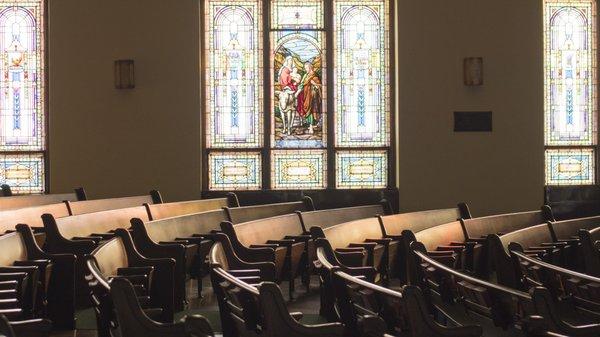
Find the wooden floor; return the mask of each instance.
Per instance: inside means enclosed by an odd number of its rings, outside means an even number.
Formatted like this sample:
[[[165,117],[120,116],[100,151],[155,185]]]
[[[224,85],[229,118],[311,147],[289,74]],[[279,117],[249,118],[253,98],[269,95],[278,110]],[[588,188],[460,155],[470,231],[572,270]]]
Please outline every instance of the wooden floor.
[[[288,307],[289,311],[298,311],[303,313],[308,323],[313,323],[318,315],[320,301],[319,297],[318,278],[313,278],[311,285],[311,290],[308,294],[305,287],[297,284],[295,295],[296,299],[288,303]],[[211,287],[209,278],[205,278],[203,284],[203,298],[198,298],[197,293],[198,293],[195,279],[187,283],[187,291],[189,302],[187,310],[193,313],[200,311],[204,311],[212,313],[208,318],[213,317],[218,317],[218,306]],[[73,331],[58,331],[51,334],[52,337],[97,337],[96,331],[88,329],[80,329]],[[281,288],[284,294],[284,298],[288,299],[287,283],[282,283]],[[220,326],[220,322],[216,322],[210,321],[213,328]],[[185,312],[176,314],[177,318],[185,315]],[[89,309],[85,315],[90,316]]]

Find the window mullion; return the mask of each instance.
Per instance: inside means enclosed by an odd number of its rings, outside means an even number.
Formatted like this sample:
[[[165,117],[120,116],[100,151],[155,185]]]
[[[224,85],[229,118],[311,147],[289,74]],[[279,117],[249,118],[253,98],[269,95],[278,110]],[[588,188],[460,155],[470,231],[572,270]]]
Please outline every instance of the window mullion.
[[[335,189],[336,170],[335,169],[336,165],[335,160],[335,105],[334,92],[335,88],[334,71],[334,47],[335,43],[334,38],[334,21],[333,4],[334,0],[324,0],[324,19],[326,50],[326,62],[327,66],[326,70],[327,86],[327,113],[325,117],[327,118],[327,189]]]
[[[272,97],[271,86],[271,49],[272,47],[270,42],[271,26],[271,12],[270,14],[271,5],[270,0],[263,0],[262,6],[263,10],[263,33],[262,37],[263,49],[263,110],[264,125],[263,136],[264,143],[262,151],[262,181],[263,190],[271,190],[271,132],[272,128],[271,121]]]

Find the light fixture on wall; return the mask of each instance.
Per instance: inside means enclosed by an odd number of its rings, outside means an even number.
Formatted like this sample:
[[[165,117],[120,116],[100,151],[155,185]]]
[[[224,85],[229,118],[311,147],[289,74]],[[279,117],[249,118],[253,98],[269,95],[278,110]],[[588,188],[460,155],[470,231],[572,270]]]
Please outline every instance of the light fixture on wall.
[[[482,86],[484,82],[483,81],[483,57],[468,57],[464,59],[463,67],[464,75],[464,84],[467,86]]]
[[[131,89],[135,88],[134,60],[116,60],[114,64],[114,71],[115,89]]]

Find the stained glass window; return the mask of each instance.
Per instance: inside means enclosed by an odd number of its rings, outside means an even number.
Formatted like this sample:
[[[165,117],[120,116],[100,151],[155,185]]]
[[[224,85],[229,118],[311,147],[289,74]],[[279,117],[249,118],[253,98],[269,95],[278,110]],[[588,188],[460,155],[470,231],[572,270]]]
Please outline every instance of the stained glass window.
[[[593,162],[596,153],[591,147],[597,145],[596,124],[597,114],[596,87],[597,83],[596,74],[596,12],[594,0],[545,0],[544,17],[545,81],[545,128],[546,160],[546,184],[551,185],[578,185],[595,183]],[[590,146],[590,148],[581,150],[567,149],[571,146]]]
[[[45,85],[44,42],[44,0],[1,0],[0,5],[0,182],[8,184],[18,193],[41,193],[45,190],[44,173],[45,125]]]
[[[260,88],[262,73],[259,60],[261,55],[260,41],[261,37],[261,5],[259,1],[208,1],[207,20],[210,24],[210,29],[205,30],[208,50],[207,85],[207,126],[210,131],[207,138],[207,147],[216,148],[228,148],[259,147],[262,142],[262,117],[261,110],[262,92]]]
[[[595,176],[594,153],[592,149],[585,149],[579,150],[575,149],[555,150],[547,150],[546,155],[547,184],[552,185],[580,185],[593,184],[595,180]]]
[[[209,154],[209,169],[210,175],[209,179],[210,189],[215,190],[247,189],[249,190],[261,188],[261,160],[260,153],[249,152],[243,153],[213,153]]]
[[[206,35],[203,44],[206,68],[204,79],[206,94],[205,147],[208,152],[209,181],[207,187],[214,190],[261,189],[287,190],[339,188],[384,188],[388,186],[388,160],[390,141],[390,47],[389,0],[333,0],[207,0],[204,4],[205,13],[203,23]],[[268,20],[262,20],[264,7],[269,9]],[[224,171],[237,172],[230,178]],[[367,167],[374,168],[369,174]]]
[[[326,187],[326,155],[324,150],[308,150],[303,152],[291,151],[273,151],[272,156],[272,160],[274,167],[272,175],[272,189],[321,189]]]
[[[337,188],[348,189],[383,188],[387,186],[387,171],[388,167],[387,162],[388,155],[386,151],[349,151],[347,152],[338,152],[336,161],[337,165],[336,169],[337,173]]]
[[[388,66],[389,60],[387,20],[388,16],[386,1],[377,0],[365,1],[336,1],[336,13],[335,17],[336,35],[336,58],[335,77],[339,83],[336,87],[336,94],[335,98],[337,110],[336,131],[336,145],[341,146],[386,146],[389,141],[389,71]]]

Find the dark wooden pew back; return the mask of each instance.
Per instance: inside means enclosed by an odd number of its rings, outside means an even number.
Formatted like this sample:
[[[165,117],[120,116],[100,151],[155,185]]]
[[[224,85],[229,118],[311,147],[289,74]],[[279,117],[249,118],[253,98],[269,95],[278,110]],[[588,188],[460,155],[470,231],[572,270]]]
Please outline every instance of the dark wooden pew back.
[[[379,239],[383,237],[382,230],[376,217],[372,217],[368,218],[362,219],[339,224],[334,226],[323,228],[322,232],[331,245],[334,250],[342,248],[347,248],[350,244],[357,243],[364,243],[366,239]]]
[[[392,235],[397,236],[401,235],[402,231],[408,229],[416,233],[423,230],[443,224],[456,221],[463,216],[467,216],[464,214],[461,215],[461,210],[458,208],[452,208],[448,209],[444,209],[415,212],[391,215],[383,216],[380,219],[381,224],[385,231],[385,235]]]
[[[583,260],[585,273],[593,276],[600,277],[600,227],[592,230],[580,230],[579,237],[581,245],[581,252],[583,256]]]
[[[44,224],[46,231],[48,243],[53,244],[53,240],[59,237],[67,239],[72,239],[78,237],[85,237],[94,234],[99,234],[108,233],[118,228],[129,228],[131,218],[139,218],[148,222],[148,215],[146,209],[142,206],[109,210],[100,212],[88,213],[55,219],[53,224],[46,216],[44,219]]]
[[[462,221],[466,234],[468,238],[481,238],[486,236],[489,234],[498,234],[500,235],[508,233],[531,226],[540,224],[550,220],[545,217],[543,211],[532,211],[528,212],[523,212],[497,215],[468,219]]]
[[[67,206],[63,201],[61,203],[15,209],[11,210],[0,211],[0,233],[8,231],[14,231],[16,224],[26,224],[33,228],[43,228],[42,214],[51,214],[56,218],[60,218],[69,216],[69,212]]]
[[[314,206],[312,200],[308,197],[306,197],[301,201],[270,204],[253,206],[233,207],[226,207],[230,221],[234,224],[243,223],[259,219],[269,218],[271,217],[293,213],[297,211],[314,211]]]
[[[567,220],[552,222],[550,222],[551,229],[556,240],[565,239],[572,239],[578,235],[578,231],[582,229],[587,230],[591,230],[600,227],[600,216],[593,216],[595,217],[590,217]]]
[[[518,243],[526,249],[532,247],[537,246],[542,243],[550,243],[554,241],[550,227],[547,223],[542,223],[540,224],[507,233],[508,234],[500,235],[500,239],[507,253],[508,253],[508,247],[511,242],[515,242]]]
[[[162,199],[158,191],[151,191],[148,195],[114,198],[90,200],[82,201],[68,202],[71,215],[78,215],[103,211],[141,206],[147,203],[148,204],[162,203]]]
[[[465,242],[466,238],[463,230],[460,221],[451,222],[428,228],[414,233],[416,240],[424,244],[424,245],[428,251],[434,251],[440,246],[448,245],[452,242]]]
[[[385,214],[385,210],[382,204],[374,205],[352,207],[331,209],[313,211],[301,212],[301,219],[304,230],[308,232],[313,227],[318,227],[325,228],[350,221],[372,217]]]
[[[65,201],[71,201],[73,202],[78,200],[75,193],[68,193],[66,194],[57,194],[35,195],[20,195],[16,196],[4,197],[0,198],[0,211],[28,207],[32,207],[46,205],[63,203]]]
[[[151,220],[156,220],[198,213],[206,212],[214,210],[219,210],[225,207],[234,207],[229,204],[229,198],[216,198],[214,199],[207,199],[179,202],[155,204],[145,204]]]

